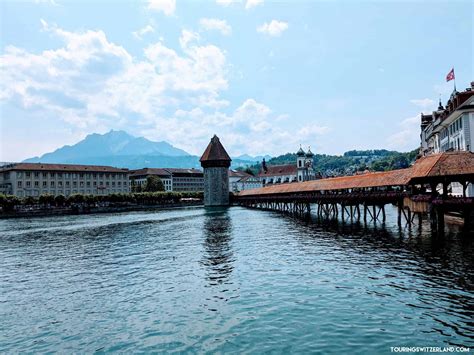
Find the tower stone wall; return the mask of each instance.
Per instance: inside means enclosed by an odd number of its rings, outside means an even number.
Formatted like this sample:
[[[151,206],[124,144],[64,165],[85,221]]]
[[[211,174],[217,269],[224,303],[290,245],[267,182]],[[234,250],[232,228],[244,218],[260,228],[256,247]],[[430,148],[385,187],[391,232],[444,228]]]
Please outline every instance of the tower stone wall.
[[[229,185],[228,168],[224,167],[208,167],[204,169],[204,202],[205,206],[222,206],[229,205]]]
[[[229,205],[229,175],[228,170],[230,166],[231,159],[220,142],[218,137],[214,135],[200,159],[201,165],[203,167],[204,179],[204,206],[225,206]]]

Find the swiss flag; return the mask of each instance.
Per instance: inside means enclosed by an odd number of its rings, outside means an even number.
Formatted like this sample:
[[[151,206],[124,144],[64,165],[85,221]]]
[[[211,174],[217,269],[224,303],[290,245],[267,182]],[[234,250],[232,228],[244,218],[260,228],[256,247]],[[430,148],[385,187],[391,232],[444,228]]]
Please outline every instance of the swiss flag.
[[[447,83],[448,82],[455,79],[454,68],[447,74],[446,79]]]

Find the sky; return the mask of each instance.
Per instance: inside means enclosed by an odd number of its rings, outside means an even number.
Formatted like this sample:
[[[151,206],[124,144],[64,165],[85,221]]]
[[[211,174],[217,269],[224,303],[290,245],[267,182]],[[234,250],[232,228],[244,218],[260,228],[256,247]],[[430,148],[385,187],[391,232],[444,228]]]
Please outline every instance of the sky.
[[[213,135],[217,134],[230,154],[275,155],[296,151],[301,144],[316,153],[339,154],[352,149],[388,149],[408,151],[418,147],[420,112],[429,112],[437,107],[439,98],[445,103],[453,89],[453,82],[445,82],[446,74],[455,67],[457,90],[467,88],[474,79],[473,38],[473,1],[310,1],[228,0],[206,1],[158,0],[140,1],[75,1],[55,0],[5,1],[0,2],[0,161],[18,161],[49,152],[66,144],[72,145],[90,134],[121,130],[156,141],[164,140],[192,154],[200,155]]]

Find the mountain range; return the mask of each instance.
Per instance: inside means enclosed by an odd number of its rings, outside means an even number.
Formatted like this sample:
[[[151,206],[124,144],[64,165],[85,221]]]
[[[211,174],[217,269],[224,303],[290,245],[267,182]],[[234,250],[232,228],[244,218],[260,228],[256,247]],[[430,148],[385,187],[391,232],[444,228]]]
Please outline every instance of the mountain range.
[[[107,165],[132,169],[137,169],[145,167],[196,168],[200,168],[199,157],[192,155],[185,151],[175,147],[165,141],[155,142],[142,137],[135,137],[124,131],[118,131],[112,130],[104,134],[91,134],[79,142],[73,145],[66,145],[50,153],[47,153],[39,157],[35,157],[24,160],[24,162],[30,162],[78,164]],[[233,158],[232,167],[246,166],[254,164],[258,161],[261,161],[264,157],[268,160],[271,156],[261,156],[253,157],[246,154]]]

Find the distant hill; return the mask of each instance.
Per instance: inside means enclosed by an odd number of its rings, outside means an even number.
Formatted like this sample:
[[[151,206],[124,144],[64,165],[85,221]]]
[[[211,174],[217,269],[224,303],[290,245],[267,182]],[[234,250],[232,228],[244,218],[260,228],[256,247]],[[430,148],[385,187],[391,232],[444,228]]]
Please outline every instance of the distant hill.
[[[257,156],[251,156],[247,154],[243,154],[245,155],[241,155],[234,158],[233,159],[248,161],[261,162],[263,159],[268,160],[272,158],[270,155],[266,155],[262,156],[261,155]]]
[[[367,170],[374,171],[384,171],[405,168],[411,165],[415,160],[418,153],[418,148],[410,152],[400,153],[402,152],[384,150],[350,151],[345,153],[341,156],[319,154],[315,154],[313,162],[315,171],[319,172],[324,176],[329,176],[350,175],[358,171],[363,171]],[[271,159],[267,161],[267,165],[296,164],[296,153],[288,153]],[[261,166],[259,162],[250,167],[253,173],[259,173]]]
[[[79,142],[71,146],[67,145],[54,151],[41,156],[27,159],[23,162],[31,162],[77,164],[106,165],[135,169],[146,167],[193,168],[200,168],[199,157],[190,154],[185,151],[175,147],[165,141],[159,142],[155,142],[142,137],[135,137],[123,131],[115,131],[113,130],[105,134],[91,134]],[[241,156],[233,159],[232,164],[232,168],[251,166],[262,157]],[[242,159],[242,157],[247,157],[250,159]]]

